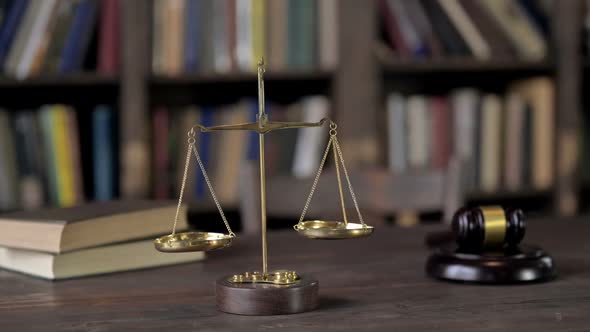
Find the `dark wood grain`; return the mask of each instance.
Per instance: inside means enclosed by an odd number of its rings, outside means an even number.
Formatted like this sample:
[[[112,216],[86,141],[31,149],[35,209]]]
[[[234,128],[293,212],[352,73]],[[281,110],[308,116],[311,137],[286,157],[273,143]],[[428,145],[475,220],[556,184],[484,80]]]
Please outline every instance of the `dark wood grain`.
[[[581,331],[590,328],[590,243],[588,237],[590,226],[587,218],[573,221],[559,220],[530,220],[525,242],[542,246],[556,260],[559,276],[552,282],[522,286],[481,286],[440,282],[427,277],[424,272],[428,251],[423,245],[424,236],[429,231],[442,229],[447,227],[400,228],[378,227],[372,237],[357,240],[325,241],[303,239],[294,232],[271,233],[269,237],[269,269],[287,268],[314,275],[320,282],[320,309],[311,312],[287,316],[247,317],[220,313],[215,306],[215,280],[224,275],[255,269],[260,265],[259,237],[238,237],[234,246],[222,251],[212,252],[205,261],[172,267],[116,274],[52,283],[9,272],[0,272],[0,330],[5,331],[170,331],[177,328],[186,331],[264,331],[273,330],[296,331],[364,331],[368,330],[399,331],[462,331],[471,330],[494,331]]]
[[[244,315],[253,315],[262,316],[292,314],[305,312],[315,310],[319,305],[318,289],[319,285],[318,280],[309,275],[304,274],[295,284],[289,285],[256,284],[252,283],[235,284],[228,281],[231,276],[226,276],[217,280],[216,285],[216,305],[219,310],[228,313]]]

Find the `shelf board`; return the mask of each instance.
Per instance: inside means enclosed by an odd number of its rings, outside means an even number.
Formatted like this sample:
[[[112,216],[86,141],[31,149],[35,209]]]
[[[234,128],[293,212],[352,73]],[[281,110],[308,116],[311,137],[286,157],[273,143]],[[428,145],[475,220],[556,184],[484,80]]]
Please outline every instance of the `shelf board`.
[[[381,59],[381,64],[384,71],[390,74],[422,74],[448,72],[455,73],[471,73],[494,72],[518,72],[547,73],[553,71],[555,67],[552,61],[548,60],[532,62],[514,59],[482,60],[471,58],[456,57],[456,58],[425,59],[421,60],[417,59],[407,60],[389,58],[385,59]]]
[[[177,76],[161,76],[157,75],[150,78],[151,83],[157,85],[183,85],[219,83],[230,83],[253,82],[257,81],[257,74],[253,72],[235,72],[231,73],[208,73],[188,74]],[[267,71],[264,76],[265,81],[316,81],[331,80],[334,72],[326,70],[289,70],[277,72]]]
[[[15,88],[38,87],[68,87],[89,86],[93,87],[97,86],[112,85],[116,85],[119,79],[115,76],[92,73],[75,73],[77,74],[59,75],[43,75],[21,80],[8,77],[0,77],[0,88]]]
[[[524,188],[516,191],[502,189],[494,192],[487,192],[475,190],[476,191],[467,192],[466,195],[467,200],[472,201],[504,200],[521,199],[548,198],[553,194],[553,189],[544,190],[540,190],[528,188]]]

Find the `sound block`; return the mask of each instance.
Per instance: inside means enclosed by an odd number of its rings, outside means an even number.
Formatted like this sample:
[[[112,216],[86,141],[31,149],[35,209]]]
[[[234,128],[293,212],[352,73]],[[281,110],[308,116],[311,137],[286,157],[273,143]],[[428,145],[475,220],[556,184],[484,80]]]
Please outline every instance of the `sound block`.
[[[227,313],[243,315],[270,315],[293,314],[315,310],[319,305],[319,295],[318,297],[319,284],[318,280],[308,275],[301,275],[301,278],[296,283],[287,285],[279,285],[259,283],[235,283],[228,281],[231,276],[228,276],[218,279],[216,283],[216,303],[219,310]]]
[[[522,245],[515,248],[509,248],[494,252],[490,251],[481,253],[460,251],[456,246],[449,246],[438,248],[428,259],[426,266],[426,273],[434,278],[453,281],[493,284],[503,284],[545,281],[556,277],[556,270],[553,259],[539,247],[527,245]]]

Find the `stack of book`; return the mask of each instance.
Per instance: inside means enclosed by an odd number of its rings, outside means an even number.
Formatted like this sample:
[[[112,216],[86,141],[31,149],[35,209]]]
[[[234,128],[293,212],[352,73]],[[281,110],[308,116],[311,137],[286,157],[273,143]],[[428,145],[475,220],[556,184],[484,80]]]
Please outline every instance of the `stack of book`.
[[[59,74],[79,72],[84,69],[98,69],[99,73],[114,74],[118,71],[119,55],[119,8],[117,0],[46,0],[42,1],[30,0],[7,0],[0,2],[0,67],[4,74],[20,79],[42,74]],[[96,51],[91,50],[91,45],[99,44]],[[99,42],[91,42],[96,38]]]
[[[112,201],[114,202],[95,203],[69,208],[59,208],[40,210],[32,212],[19,212],[0,216],[0,267],[11,270],[47,279],[54,280],[174,264],[202,260],[205,254],[198,252],[170,255],[158,252],[154,249],[153,240],[156,236],[169,233],[176,209],[176,204],[165,202],[137,201]],[[187,229],[186,212],[184,207],[179,216],[178,230]]]
[[[177,197],[183,174],[187,143],[187,133],[194,124],[199,123],[206,126],[241,123],[255,121],[258,108],[256,100],[244,100],[236,104],[217,107],[200,106],[190,106],[175,110],[164,107],[155,107],[152,118],[153,132],[153,197],[160,199]],[[221,202],[230,205],[237,203],[240,170],[245,162],[258,160],[258,136],[255,132],[241,131],[224,131],[211,133],[197,133],[196,145],[204,165],[208,172],[216,192]],[[301,129],[271,132],[265,142],[265,153],[267,175],[288,174],[299,177],[309,177],[316,173],[328,136],[327,128],[305,128]],[[273,121],[301,121],[314,122],[328,116],[330,112],[330,102],[325,96],[308,96],[298,102],[288,105],[269,103],[266,109]],[[204,179],[194,159],[192,158],[185,195],[194,201],[200,201],[209,197]]]
[[[552,9],[550,1],[532,0],[425,0],[418,1],[407,0],[380,0],[380,9],[386,40],[398,58],[422,58],[446,56],[471,56],[477,59],[506,58],[518,58],[534,61],[544,59],[548,52],[549,25],[548,18]]]
[[[71,106],[59,105],[45,105],[36,111],[24,110],[12,112],[0,109],[0,186],[0,211],[23,209],[34,209],[46,205],[65,207],[81,203],[86,198],[101,200],[114,199],[116,192],[117,147],[116,136],[116,124],[111,107],[99,104],[92,112],[76,112]]]
[[[403,95],[399,93],[391,93],[387,99],[389,146],[389,167],[393,172],[401,173],[430,168],[444,168],[452,155],[466,163],[465,179],[468,190],[491,192],[501,189],[512,190],[530,189],[541,190],[550,189],[554,181],[555,108],[555,88],[552,80],[545,77],[538,77],[512,83],[504,96],[479,91],[474,88],[463,88],[453,91],[447,96]]]
[[[152,69],[155,74],[170,76],[198,72],[255,71],[257,60],[263,55],[267,60],[268,68],[274,71],[293,69],[334,69],[338,60],[338,43],[337,0],[324,0],[320,1],[306,0],[155,0],[153,8],[152,59]]]

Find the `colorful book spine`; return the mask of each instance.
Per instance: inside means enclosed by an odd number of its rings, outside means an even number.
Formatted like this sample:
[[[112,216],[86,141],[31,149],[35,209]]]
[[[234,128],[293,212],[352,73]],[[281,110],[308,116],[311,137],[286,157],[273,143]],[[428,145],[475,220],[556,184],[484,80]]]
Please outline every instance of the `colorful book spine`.
[[[92,115],[92,126],[93,166],[94,188],[94,199],[100,201],[110,200],[114,198],[114,168],[115,166],[113,146],[114,147],[113,127],[114,127],[112,110],[109,106],[103,105],[97,106]]]

